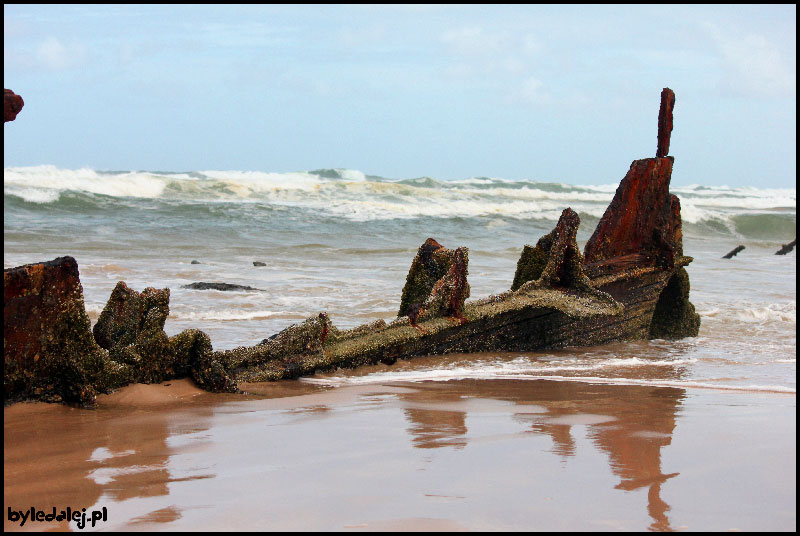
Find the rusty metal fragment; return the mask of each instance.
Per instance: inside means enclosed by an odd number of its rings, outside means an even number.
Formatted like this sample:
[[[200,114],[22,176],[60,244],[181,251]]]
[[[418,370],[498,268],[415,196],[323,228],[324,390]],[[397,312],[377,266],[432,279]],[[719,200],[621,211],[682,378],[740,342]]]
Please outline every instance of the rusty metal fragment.
[[[673,157],[651,158],[634,161],[617,189],[614,197],[584,249],[586,263],[591,264],[622,256],[634,254],[644,256],[643,262],[656,264],[665,269],[673,267],[676,258],[682,256],[682,226],[680,216],[680,202],[676,196],[669,194],[669,186],[673,164]]]
[[[669,153],[669,149],[671,134],[673,127],[673,111],[675,103],[675,94],[670,88],[663,88],[661,95],[661,102],[658,121],[658,141],[656,157],[666,157]]]
[[[22,110],[24,103],[22,97],[16,94],[11,90],[4,88],[4,122],[14,121],[18,113]]]

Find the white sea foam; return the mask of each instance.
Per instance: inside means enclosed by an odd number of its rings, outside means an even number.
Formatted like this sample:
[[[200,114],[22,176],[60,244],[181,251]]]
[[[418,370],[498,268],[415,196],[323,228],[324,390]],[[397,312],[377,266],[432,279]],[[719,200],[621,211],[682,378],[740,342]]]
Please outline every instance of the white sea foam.
[[[238,309],[195,311],[185,311],[174,307],[170,309],[169,321],[245,321],[276,318],[304,318],[309,315],[296,312],[280,310],[276,311],[270,310],[244,310]],[[87,302],[86,307],[87,314],[92,318],[97,318],[106,305],[97,303],[89,304]]]
[[[105,172],[84,168],[74,170],[43,166],[5,168],[4,173],[4,192],[35,203],[51,203],[59,200],[61,193],[69,191],[115,197],[201,201],[240,202],[258,201],[277,206],[300,207],[357,221],[422,217],[463,217],[504,216],[516,218],[557,219],[566,205],[579,212],[596,217],[602,216],[616,189],[616,185],[577,186],[529,181],[511,181],[498,178],[475,177],[457,181],[438,181],[434,179],[392,180],[368,177],[362,171],[345,169],[291,172],[271,172],[228,170],[210,170],[188,173],[162,173],[141,171]],[[689,223],[716,220],[736,232],[736,226],[732,218],[740,214],[766,213],[780,207],[782,216],[796,207],[796,189],[712,188],[694,185],[672,189],[681,199],[683,221]]]
[[[775,322],[796,323],[796,301],[789,301],[785,302],[764,305],[745,302],[738,303],[736,307],[714,307],[698,311],[698,314],[702,317],[715,320],[732,320],[741,322],[761,324],[767,324]]]
[[[30,187],[26,187],[17,185],[10,184],[5,187],[5,193],[17,196],[30,203],[44,204],[51,203],[59,200],[60,196],[60,190]]]
[[[467,379],[491,380],[496,379],[535,380],[545,380],[617,385],[634,385],[658,387],[692,388],[737,391],[782,393],[787,394],[796,394],[796,388],[778,385],[744,385],[718,384],[710,381],[673,380],[614,378],[591,376],[575,376],[541,375],[514,373],[501,374],[477,373],[467,374],[457,370],[430,370],[406,373],[401,372],[383,373],[378,373],[360,377],[335,377],[325,378],[309,377],[301,378],[300,381],[322,385],[340,386],[349,385],[365,385],[382,384],[392,382],[404,382],[413,383],[433,381],[437,382]]]
[[[318,175],[306,172],[275,173],[251,171],[219,171],[211,170],[199,172],[204,176],[231,188],[242,197],[250,197],[254,194],[272,192],[276,190],[298,190],[313,191],[323,182]]]
[[[796,189],[776,189],[748,187],[731,188],[726,186],[714,187],[691,185],[692,186],[674,187],[670,191],[684,199],[693,199],[707,206],[720,206],[744,208],[761,208],[792,207],[796,206]]]
[[[4,168],[4,187],[33,189],[50,192],[52,194],[69,190],[118,197],[159,198],[163,193],[168,181],[176,179],[147,172],[128,172],[116,174],[101,174],[91,169],[66,170],[47,165],[24,168]],[[189,177],[184,176],[181,180],[185,180]]]
[[[745,322],[750,322],[761,323],[778,321],[783,322],[796,323],[796,309],[795,302],[787,303],[771,304],[763,307],[753,308],[746,308],[735,311],[735,315],[737,319]]]
[[[565,359],[550,361],[531,361],[525,357],[506,362],[478,362],[468,365],[454,365],[449,367],[408,371],[397,371],[372,373],[365,376],[318,379],[325,382],[364,383],[374,383],[384,381],[424,381],[431,380],[444,381],[452,379],[531,378],[546,374],[541,377],[551,377],[550,373],[561,372],[583,372],[614,368],[643,367],[671,367],[696,363],[697,359],[692,358],[669,360],[652,360],[637,358],[614,358],[601,360]]]
[[[343,179],[356,182],[361,182],[366,180],[366,176],[362,171],[355,170],[344,169],[339,171]]]
[[[242,321],[264,319],[286,316],[296,316],[299,314],[286,311],[279,311],[263,310],[253,311],[231,310],[207,311],[186,311],[174,310],[170,312],[169,319],[181,321],[187,320],[194,321]]]

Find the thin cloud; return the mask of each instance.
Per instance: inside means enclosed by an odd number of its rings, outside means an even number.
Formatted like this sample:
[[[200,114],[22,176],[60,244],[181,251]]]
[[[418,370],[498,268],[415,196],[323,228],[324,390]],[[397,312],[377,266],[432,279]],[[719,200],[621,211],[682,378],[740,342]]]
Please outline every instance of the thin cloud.
[[[507,99],[535,104],[543,104],[549,101],[549,96],[546,86],[537,70],[537,65],[544,49],[536,37],[528,32],[510,32],[506,30],[493,31],[479,26],[465,26],[459,28],[451,29],[441,34],[440,40],[451,54],[453,61],[443,70],[446,76],[464,79],[472,79],[478,84],[488,84]]]
[[[84,64],[88,57],[88,50],[85,44],[74,40],[66,43],[52,36],[47,38],[36,47],[35,58],[40,66],[50,70],[66,70]]]
[[[550,99],[548,93],[542,81],[532,76],[530,76],[523,80],[520,86],[519,96],[523,99],[530,102],[538,104],[547,102]]]
[[[779,47],[763,35],[752,33],[743,35],[724,32],[714,24],[707,24],[721,58],[723,71],[720,83],[723,89],[739,95],[762,97],[792,97],[796,95],[796,61],[788,62]]]

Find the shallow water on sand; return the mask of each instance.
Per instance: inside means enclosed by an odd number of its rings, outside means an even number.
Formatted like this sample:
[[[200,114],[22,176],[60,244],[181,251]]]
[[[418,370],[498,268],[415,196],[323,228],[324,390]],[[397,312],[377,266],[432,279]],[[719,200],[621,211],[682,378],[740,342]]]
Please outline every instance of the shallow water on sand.
[[[380,319],[394,320],[406,274],[417,248],[427,236],[404,237],[402,246],[371,250],[366,237],[349,234],[341,245],[328,236],[329,244],[264,247],[243,254],[230,244],[198,256],[203,264],[191,264],[191,252],[176,252],[163,244],[146,253],[121,249],[57,249],[54,244],[38,243],[36,257],[27,251],[30,244],[6,243],[6,267],[71,253],[78,260],[87,311],[95,323],[117,281],[123,280],[139,292],[148,286],[171,288],[170,315],[164,328],[170,336],[193,327],[207,332],[216,350],[253,345],[293,324],[326,310],[337,327],[345,329]],[[719,258],[735,246],[735,241],[687,238],[683,249],[696,260],[688,267],[692,287],[690,298],[702,318],[698,337],[670,342],[656,340],[616,344],[595,348],[577,348],[546,352],[532,352],[438,361],[412,362],[401,369],[415,372],[405,380],[510,377],[588,378],[614,382],[617,377],[648,384],[796,392],[796,264],[794,255],[775,256],[775,247],[761,242],[749,242],[746,250],[730,261]],[[447,224],[438,229],[431,227],[429,233],[451,248],[464,243],[471,246],[469,272],[472,298],[480,298],[509,289],[522,244],[535,242],[543,232],[531,231],[527,239],[514,233],[497,232],[495,240],[477,236],[441,240]],[[195,281],[222,281],[262,289],[258,291],[197,291],[181,287]],[[261,259],[267,266],[254,267],[251,261]],[[380,376],[356,381],[386,381]],[[397,367],[385,373],[396,374]],[[362,247],[354,246],[362,238]]]
[[[792,530],[796,526],[795,395],[537,380],[529,381],[494,379],[324,387],[306,382],[245,385],[252,395],[213,395],[196,390],[186,380],[148,386],[130,386],[110,396],[102,395],[95,411],[40,404],[18,404],[4,411],[4,509],[107,508],[108,518],[94,530]],[[51,527],[42,523],[29,523],[26,529]],[[6,531],[21,528],[5,520]]]

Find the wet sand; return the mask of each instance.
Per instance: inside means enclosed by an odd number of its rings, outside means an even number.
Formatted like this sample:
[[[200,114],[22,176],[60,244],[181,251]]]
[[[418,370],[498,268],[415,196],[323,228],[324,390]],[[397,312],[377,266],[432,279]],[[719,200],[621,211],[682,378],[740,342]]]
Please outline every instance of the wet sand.
[[[97,410],[87,410],[35,403],[17,404],[4,409],[4,510],[107,509],[108,521],[97,523],[93,530],[541,530],[796,530],[796,395],[538,380],[477,380],[326,387],[302,381],[242,385],[251,395],[206,394],[183,380],[157,385],[136,385],[99,397]],[[6,514],[4,530],[77,529],[76,523],[10,522]]]

